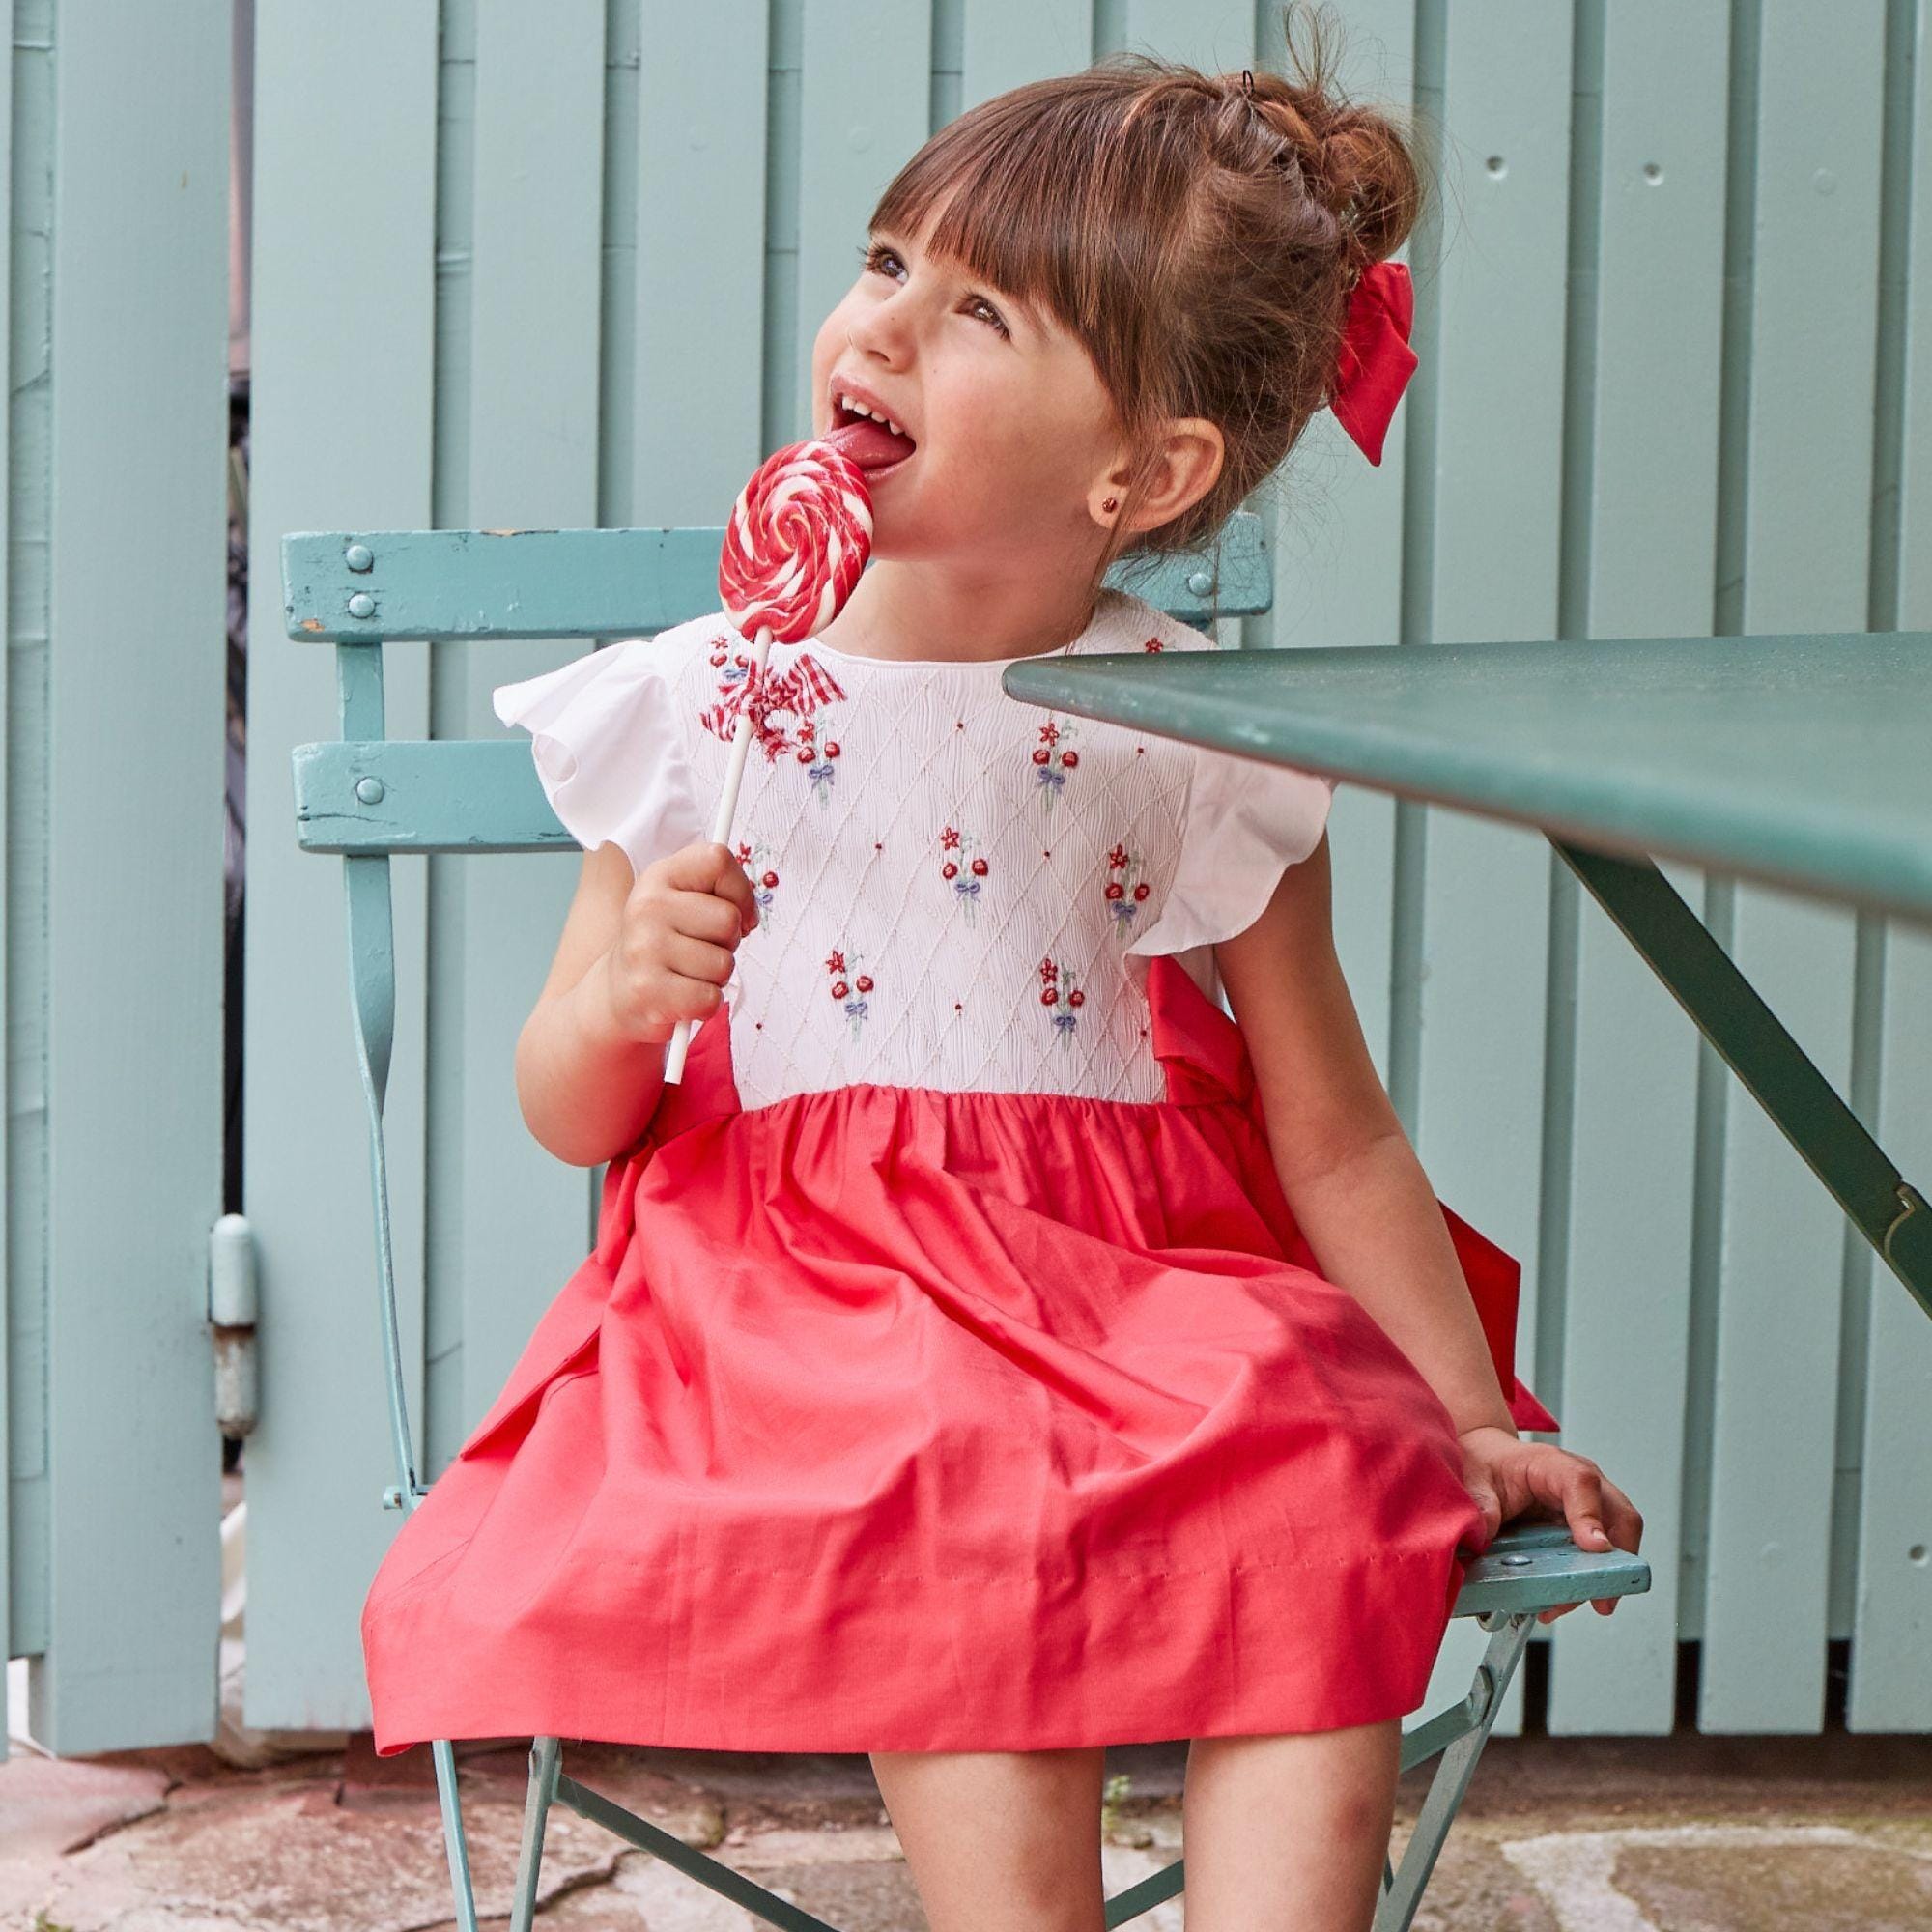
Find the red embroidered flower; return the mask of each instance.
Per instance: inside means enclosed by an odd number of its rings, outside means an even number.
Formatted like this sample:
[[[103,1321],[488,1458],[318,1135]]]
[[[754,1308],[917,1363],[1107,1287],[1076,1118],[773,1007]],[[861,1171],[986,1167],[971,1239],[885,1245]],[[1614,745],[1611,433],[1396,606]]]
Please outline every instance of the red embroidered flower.
[[[1121,841],[1112,846],[1108,859],[1109,876],[1102,890],[1118,935],[1123,935],[1131,930],[1139,903],[1149,896],[1150,884],[1140,876],[1144,868],[1142,860]]]
[[[853,1040],[857,1041],[868,1009],[868,995],[875,983],[868,974],[856,974],[851,984],[844,977],[846,957],[843,949],[834,949],[826,962],[829,971],[834,975],[829,987],[830,996],[839,1004],[851,1024]]]
[[[1049,718],[1038,729],[1038,741],[1030,753],[1044,809],[1050,813],[1055,796],[1066,781],[1066,777],[1079,763],[1079,753],[1062,746],[1062,740],[1077,735],[1077,726],[1063,726]]]
[[[941,878],[952,885],[962,905],[964,917],[969,925],[976,923],[980,881],[988,875],[989,866],[983,855],[970,858],[970,877],[962,877],[960,865],[948,858],[940,868]],[[943,851],[957,851],[964,857],[966,847],[980,843],[975,835],[948,825],[939,837]]]
[[[1043,982],[1040,994],[1040,1006],[1052,1010],[1052,1024],[1061,1037],[1064,1047],[1068,1045],[1077,1023],[1076,1009],[1084,1004],[1085,995],[1069,972],[1062,983],[1058,964],[1049,956],[1042,961],[1040,972]]]

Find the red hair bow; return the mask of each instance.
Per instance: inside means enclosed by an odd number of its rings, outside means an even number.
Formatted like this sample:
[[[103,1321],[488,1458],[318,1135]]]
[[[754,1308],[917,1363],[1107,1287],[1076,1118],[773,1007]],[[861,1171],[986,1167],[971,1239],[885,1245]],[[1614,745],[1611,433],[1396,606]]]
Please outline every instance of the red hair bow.
[[[1339,423],[1374,466],[1379,466],[1385,433],[1397,403],[1419,360],[1408,340],[1413,317],[1413,289],[1406,265],[1387,261],[1369,264],[1350,294],[1345,333],[1331,385],[1330,407]]]

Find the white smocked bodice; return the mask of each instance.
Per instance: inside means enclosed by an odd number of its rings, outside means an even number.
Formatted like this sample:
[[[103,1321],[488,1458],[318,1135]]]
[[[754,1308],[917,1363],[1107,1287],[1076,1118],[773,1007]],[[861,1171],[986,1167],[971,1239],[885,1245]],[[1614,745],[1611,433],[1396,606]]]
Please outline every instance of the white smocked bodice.
[[[1282,868],[1312,852],[1325,822],[1332,781],[1297,770],[1206,750],[1011,698],[999,683],[1005,664],[856,657],[815,639],[772,645],[762,686],[751,681],[752,646],[722,612],[612,645],[493,694],[498,718],[530,728],[538,775],[562,824],[587,849],[611,838],[639,869],[684,843],[707,838],[749,682],[753,729],[729,842],[753,882],[761,923],[740,942],[726,995],[734,1080],[744,1108],[858,1082],[1150,1101],[1163,1097],[1165,1077],[1150,1047],[1145,957],[1170,952],[1213,993],[1212,943],[1243,930],[1263,910]],[[1136,597],[1109,588],[1067,654],[1213,649],[1213,641]]]

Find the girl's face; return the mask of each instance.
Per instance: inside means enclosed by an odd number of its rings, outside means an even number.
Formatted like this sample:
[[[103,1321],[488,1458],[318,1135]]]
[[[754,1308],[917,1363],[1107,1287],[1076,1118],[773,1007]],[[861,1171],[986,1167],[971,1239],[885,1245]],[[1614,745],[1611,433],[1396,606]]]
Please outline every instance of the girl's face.
[[[921,245],[941,213],[933,209],[919,238],[874,230],[860,276],[816,332],[812,357],[814,436],[853,420],[840,399],[850,392],[896,422],[916,444],[913,455],[871,473],[874,555],[898,559],[991,560],[1003,570],[1084,568],[1103,542],[1099,503],[1122,489],[1110,472],[1122,455],[1106,393],[1083,346],[1063,327]]]

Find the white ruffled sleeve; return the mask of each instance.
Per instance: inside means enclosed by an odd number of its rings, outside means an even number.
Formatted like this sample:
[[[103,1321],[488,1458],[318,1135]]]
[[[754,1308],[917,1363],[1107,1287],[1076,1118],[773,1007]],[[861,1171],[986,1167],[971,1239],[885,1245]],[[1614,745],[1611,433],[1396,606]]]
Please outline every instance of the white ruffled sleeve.
[[[1269,761],[1196,746],[1177,866],[1158,918],[1126,947],[1127,954],[1170,954],[1233,938],[1251,926],[1265,908],[1284,870],[1313,853],[1324,831],[1336,780]]]
[[[492,693],[492,705],[500,722],[529,729],[538,780],[560,823],[586,852],[614,841],[630,859],[634,873],[670,851],[708,837],[709,820],[699,802],[670,686],[652,639],[637,638],[607,645],[534,677],[497,687]]]

